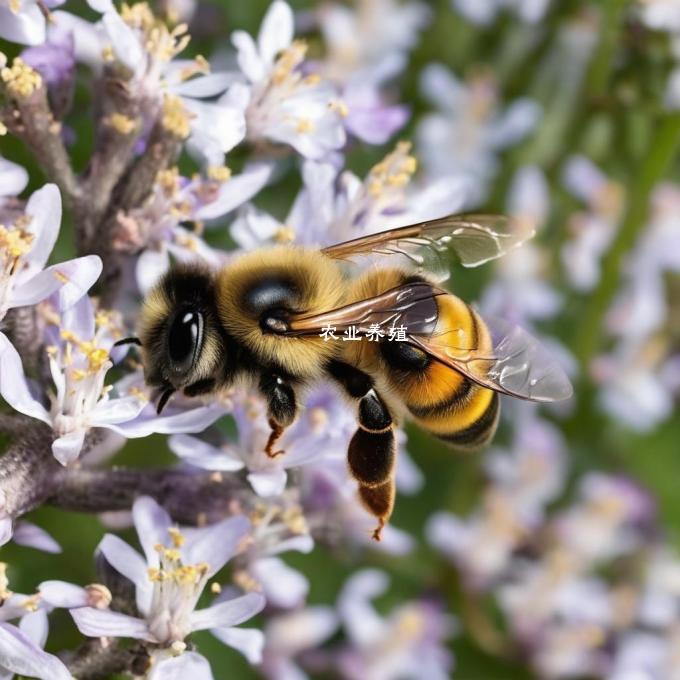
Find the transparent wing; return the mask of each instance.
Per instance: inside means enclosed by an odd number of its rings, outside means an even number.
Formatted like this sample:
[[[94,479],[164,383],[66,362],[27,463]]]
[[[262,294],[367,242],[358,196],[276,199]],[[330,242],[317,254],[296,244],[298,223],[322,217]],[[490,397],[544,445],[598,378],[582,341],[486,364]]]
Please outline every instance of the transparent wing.
[[[458,347],[448,334],[426,336],[414,335],[411,339],[413,343],[441,362],[462,373],[480,385],[502,393],[528,400],[540,402],[551,402],[569,399],[573,393],[573,388],[564,371],[539,341],[520,327],[509,324],[499,319],[489,319],[485,317],[484,321],[491,333],[493,349],[489,352],[482,352],[476,349]]]
[[[372,326],[377,325],[381,328],[404,325],[410,332],[426,335],[432,334],[438,317],[438,308],[435,298],[440,295],[447,295],[446,291],[437,288],[427,283],[416,282],[397,287],[375,297],[360,301],[316,315],[294,316],[289,321],[289,330],[283,334],[291,336],[308,336],[320,334],[324,328],[330,326],[339,332],[343,332],[353,326],[357,332],[364,333]]]
[[[534,231],[526,223],[503,215],[453,215],[370,235],[325,248],[322,252],[335,259],[350,260],[367,255],[399,255],[419,272],[427,272],[436,276],[439,281],[448,277],[448,253],[453,252],[464,267],[475,267],[502,256],[534,235]]]

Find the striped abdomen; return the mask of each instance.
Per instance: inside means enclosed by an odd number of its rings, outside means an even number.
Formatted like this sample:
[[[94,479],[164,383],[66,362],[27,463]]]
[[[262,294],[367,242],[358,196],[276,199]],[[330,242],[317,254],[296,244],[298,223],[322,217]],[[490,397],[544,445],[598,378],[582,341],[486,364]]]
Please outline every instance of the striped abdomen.
[[[388,369],[390,385],[400,397],[417,425],[457,448],[475,449],[484,445],[493,437],[498,423],[500,401],[496,392],[479,386],[455,370],[430,357],[423,351],[406,343],[382,342],[381,351]],[[491,340],[487,327],[475,311],[456,296],[446,295],[437,298],[439,314],[434,336],[438,346],[444,343],[463,350],[470,349],[482,354],[491,351]]]

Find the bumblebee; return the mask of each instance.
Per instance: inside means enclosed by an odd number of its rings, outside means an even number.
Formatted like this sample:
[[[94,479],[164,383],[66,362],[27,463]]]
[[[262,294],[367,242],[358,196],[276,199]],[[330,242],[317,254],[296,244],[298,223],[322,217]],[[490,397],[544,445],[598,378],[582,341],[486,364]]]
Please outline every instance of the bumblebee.
[[[377,233],[318,250],[291,245],[264,248],[240,255],[217,271],[196,263],[175,266],[160,281],[143,302],[137,337],[124,340],[140,344],[147,384],[157,390],[159,414],[175,391],[190,396],[215,394],[245,379],[255,384],[266,400],[271,431],[265,450],[270,457],[284,454],[275,447],[278,439],[297,417],[302,390],[313,381],[333,380],[342,388],[356,409],[358,427],[348,446],[348,462],[363,504],[378,520],[374,535],[377,541],[394,505],[395,426],[406,418],[456,449],[475,450],[489,442],[496,430],[500,408],[499,393],[540,402],[564,400],[573,392],[566,376],[535,339],[519,328],[481,317],[475,309],[442,287],[435,273],[447,270],[450,250],[469,268],[493,260],[521,244],[527,237],[509,217],[463,214]],[[369,264],[353,275],[350,262],[369,258]]]

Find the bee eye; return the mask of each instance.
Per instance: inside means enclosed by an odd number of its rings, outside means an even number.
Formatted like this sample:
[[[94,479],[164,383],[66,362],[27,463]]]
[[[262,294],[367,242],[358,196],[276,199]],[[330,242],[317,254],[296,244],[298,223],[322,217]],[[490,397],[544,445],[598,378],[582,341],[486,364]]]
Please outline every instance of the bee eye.
[[[172,323],[168,336],[168,349],[169,357],[174,369],[181,373],[189,371],[195,362],[202,339],[203,331],[203,318],[200,313],[192,311],[185,311],[177,315]]]

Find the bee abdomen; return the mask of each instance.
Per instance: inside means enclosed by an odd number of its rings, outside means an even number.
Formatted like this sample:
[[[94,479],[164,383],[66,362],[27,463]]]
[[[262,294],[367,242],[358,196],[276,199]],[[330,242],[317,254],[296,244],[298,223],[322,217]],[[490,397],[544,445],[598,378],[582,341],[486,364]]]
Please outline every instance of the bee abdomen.
[[[451,418],[452,431],[448,432],[439,431],[435,434],[441,440],[457,448],[465,450],[474,450],[484,446],[492,439],[497,428],[500,411],[500,402],[499,395],[491,392],[491,397],[488,405],[478,418],[461,429],[457,427],[456,418]]]

